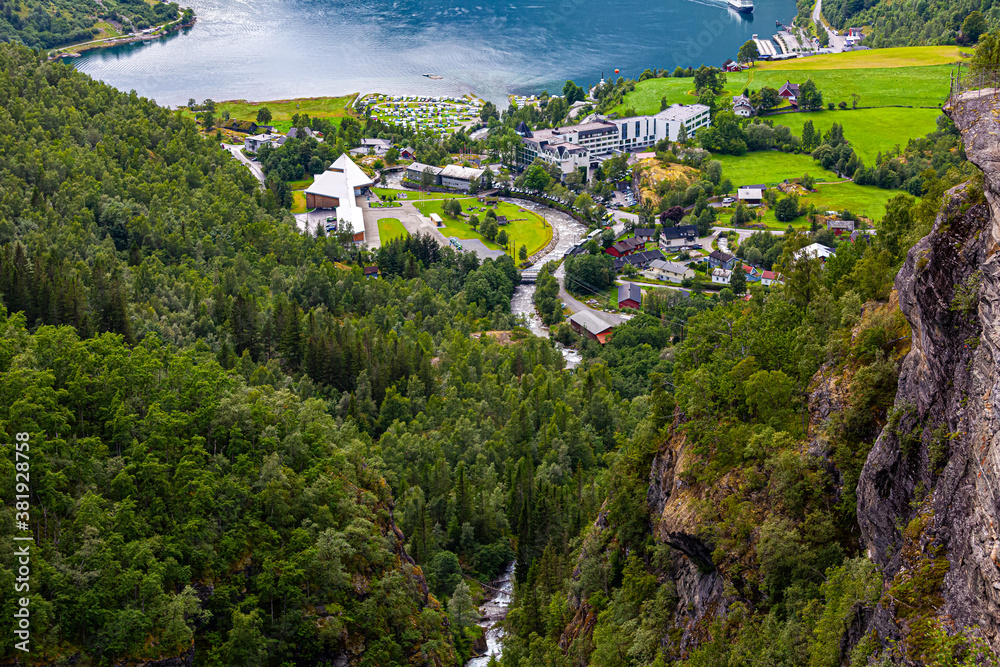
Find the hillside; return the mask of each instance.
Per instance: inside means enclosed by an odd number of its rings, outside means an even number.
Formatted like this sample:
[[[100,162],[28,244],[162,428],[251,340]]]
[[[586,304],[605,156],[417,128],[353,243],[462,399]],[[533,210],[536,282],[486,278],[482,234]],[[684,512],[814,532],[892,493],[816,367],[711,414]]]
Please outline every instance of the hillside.
[[[994,0],[920,0],[916,2],[895,2],[888,0],[824,0],[822,7],[824,16],[834,27],[844,29],[851,26],[866,26],[872,28],[864,43],[875,48],[925,45],[974,44],[978,35],[970,37],[962,33],[964,21],[974,11],[980,11],[984,16],[987,28],[995,28],[1000,20],[1000,5]]]
[[[957,101],[948,111],[963,133],[970,161],[983,169],[982,182],[949,191],[931,233],[912,248],[896,280],[901,308],[915,333],[911,351],[903,362],[891,426],[883,430],[864,467],[858,486],[859,521],[864,541],[895,598],[874,611],[871,625],[883,636],[901,638],[915,656],[928,655],[938,640],[934,629],[976,628],[976,634],[994,651],[1000,647],[1000,603],[998,599],[995,524],[998,466],[992,392],[997,389],[996,328],[997,271],[995,255],[998,220],[992,210],[1000,191],[1000,178],[992,157],[997,125],[993,101],[986,99]]]
[[[993,525],[992,390],[997,382],[993,333],[995,223],[989,208],[1000,191],[991,161],[998,129],[987,99],[950,112],[963,133],[935,111],[906,132],[932,129],[876,164],[860,164],[862,144],[888,141],[865,110],[820,112],[808,142],[782,128],[745,128],[725,113],[704,141],[717,152],[668,145],[638,167],[667,224],[697,224],[706,236],[720,214],[709,202],[731,177],[757,182],[817,176],[816,192],[799,191],[811,206],[869,213],[877,234],[840,239],[798,210],[782,235],[750,233],[729,246],[739,259],[781,274],[783,283],[734,283],[716,292],[651,288],[605,344],[577,335],[564,321],[560,284],[543,270],[534,299],[555,314],[551,337],[575,348],[580,362],[571,372],[553,339],[534,335],[510,312],[519,275],[510,257],[482,261],[422,235],[403,234],[375,249],[356,246],[349,232],[302,234],[288,208],[289,186],[387,127],[375,118],[336,118],[337,103],[316,100],[324,141],[294,139],[260,157],[269,177],[263,187],[187,115],[106,86],[21,45],[0,44],[0,471],[0,518],[10,538],[0,544],[0,586],[12,591],[22,573],[14,549],[30,547],[30,605],[5,592],[0,604],[11,619],[23,605],[31,612],[31,655],[24,656],[11,632],[0,636],[0,663],[132,667],[451,667],[483,647],[476,606],[501,572],[514,565],[515,587],[499,662],[503,667],[950,666],[987,663],[1000,647]],[[560,268],[605,298],[616,293],[610,258],[594,242]],[[895,87],[915,97],[938,94],[934,65],[897,71]],[[424,137],[416,149],[443,162],[458,139]],[[802,249],[816,242],[836,249],[824,261]]]
[[[113,37],[141,30],[177,19],[181,14],[177,3],[148,3],[143,0],[0,0],[0,42],[19,42],[33,48],[47,49],[104,37]]]
[[[23,47],[0,46],[0,184],[0,297],[0,378],[6,473],[14,475],[13,432],[31,434],[31,527],[35,538],[32,575],[33,653],[85,665],[111,659],[151,659],[197,653],[204,664],[260,664],[261,659],[310,663],[368,652],[392,664],[418,652],[430,664],[452,664],[456,644],[420,569],[405,552],[382,468],[366,460],[368,435],[329,411],[341,393],[303,376],[294,383],[284,368],[318,360],[318,336],[336,334],[346,350],[324,338],[323,353],[340,355],[323,369],[357,369],[343,380],[353,388],[365,359],[400,345],[360,321],[368,304],[389,303],[359,275],[338,269],[332,261],[346,253],[338,242],[302,238],[245,171],[212,141],[200,139],[193,123],[136,96],[119,93],[60,64],[46,63]],[[339,317],[346,329],[312,318],[312,338],[299,340],[293,333],[311,299]],[[380,401],[386,390],[382,372],[371,367],[360,382]],[[389,375],[414,372],[421,361],[404,362],[397,349]],[[13,586],[9,540],[0,578]],[[4,660],[14,655],[12,634],[0,642]],[[3,492],[4,517],[12,517],[14,498]],[[355,338],[363,333],[370,343],[364,355]],[[283,338],[284,362],[273,351]]]
[[[940,65],[913,67],[798,69],[797,63],[772,63],[765,69],[752,69],[745,73],[727,74],[726,89],[719,99],[724,103],[745,90],[754,91],[766,86],[778,89],[787,81],[801,84],[810,78],[822,93],[825,102],[846,102],[848,109],[769,116],[774,123],[789,126],[797,136],[806,120],[812,120],[817,127],[827,127],[837,122],[845,127],[845,134],[856,145],[856,151],[868,165],[874,163],[877,155],[898,145],[902,147],[911,139],[923,136],[933,130],[937,111],[946,98],[952,65]],[[631,109],[640,114],[656,113],[663,102],[692,104],[697,101],[690,79],[658,78],[637,83],[634,91],[627,94],[616,111],[621,114]],[[804,66],[812,59],[802,59]]]
[[[720,304],[683,322],[676,344],[663,353],[673,362],[669,376],[651,376],[655,418],[623,448],[613,465],[609,496],[573,554],[561,558],[558,548],[519,584],[503,664],[573,665],[922,665],[995,664],[998,643],[990,519],[994,511],[990,397],[996,378],[989,335],[992,315],[989,246],[996,234],[987,204],[997,195],[990,148],[996,130],[991,97],[953,112],[974,160],[986,169],[985,179],[968,165],[942,170],[928,180],[922,200],[892,196],[869,244],[838,243],[836,255],[821,268],[791,251],[811,239],[788,233],[782,239],[756,234],[740,242],[739,256],[771,257],[788,280],[781,291],[751,289],[752,299]],[[645,311],[670,323],[673,317],[651,305]]]
[[[32,650],[42,660],[87,665],[179,659],[209,665],[450,665],[469,654],[477,635],[471,603],[484,589],[462,576],[488,582],[516,557],[527,568],[554,534],[568,540],[593,518],[608,486],[607,455],[646,418],[646,403],[629,401],[649,388],[644,371],[662,366],[657,349],[631,349],[615,375],[603,365],[569,376],[553,344],[515,328],[509,302],[518,276],[509,258],[482,263],[420,236],[384,245],[373,259],[344,237],[300,235],[287,211],[213,140],[200,137],[194,122],[135,95],[125,95],[21,47],[0,46],[0,342],[4,471],[14,476],[14,433],[29,433],[31,477],[29,524],[33,541]],[[0,495],[0,509],[11,533],[16,499],[9,484]],[[13,587],[10,540],[0,564],[0,580]],[[9,633],[0,642],[0,662],[18,655]],[[377,260],[382,279],[365,279],[361,265]],[[330,127],[325,147],[340,146],[345,139]],[[509,331],[502,340],[469,334],[486,330]]]

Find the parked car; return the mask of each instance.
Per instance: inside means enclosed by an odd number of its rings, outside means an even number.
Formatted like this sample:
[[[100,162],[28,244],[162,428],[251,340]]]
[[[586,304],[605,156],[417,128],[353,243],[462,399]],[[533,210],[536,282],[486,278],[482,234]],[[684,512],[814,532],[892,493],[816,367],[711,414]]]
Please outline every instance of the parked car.
[[[722,199],[722,203],[725,204],[731,204],[736,202],[736,199],[732,197],[726,197]]]

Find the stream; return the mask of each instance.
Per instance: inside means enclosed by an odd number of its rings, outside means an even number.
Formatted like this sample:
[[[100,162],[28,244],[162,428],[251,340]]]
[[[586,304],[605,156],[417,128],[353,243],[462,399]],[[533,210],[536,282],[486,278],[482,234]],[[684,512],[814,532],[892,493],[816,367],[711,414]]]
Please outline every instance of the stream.
[[[530,201],[504,199],[525,209],[530,210],[544,217],[553,226],[553,234],[559,238],[554,248],[534,264],[538,267],[543,266],[546,262],[561,259],[568,250],[577,244],[587,231],[586,227],[564,213]],[[516,287],[511,302],[512,314],[521,315],[525,318],[532,333],[540,337],[548,337],[549,332],[535,311],[533,300],[535,284],[521,284]],[[556,343],[566,361],[566,368],[573,368],[583,359],[577,351]]]
[[[471,659],[466,663],[466,667],[487,667],[491,656],[499,657],[502,652],[503,629],[496,625],[505,618],[512,598],[515,562],[511,562],[504,571],[497,583],[499,584],[499,592],[482,606],[482,620],[478,624],[484,629],[487,645],[485,655]]]

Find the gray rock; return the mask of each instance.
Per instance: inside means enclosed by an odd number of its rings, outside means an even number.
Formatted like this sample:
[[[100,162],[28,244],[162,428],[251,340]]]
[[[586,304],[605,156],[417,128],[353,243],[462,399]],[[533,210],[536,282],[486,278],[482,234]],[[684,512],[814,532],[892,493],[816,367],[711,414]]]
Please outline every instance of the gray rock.
[[[912,329],[912,346],[901,367],[895,409],[901,416],[897,428],[884,428],[869,455],[858,484],[858,519],[869,556],[883,568],[887,583],[900,571],[905,549],[941,547],[951,566],[940,589],[945,602],[938,615],[958,628],[973,627],[996,649],[1000,649],[1000,559],[1000,432],[992,403],[1000,388],[1000,257],[1000,153],[997,142],[1000,126],[994,112],[995,98],[962,100],[946,110],[963,133],[968,158],[984,171],[986,203],[979,203],[962,185],[949,192],[931,233],[911,249],[896,282],[901,309]],[[868,625],[884,639],[901,636],[891,607],[878,606]],[[964,285],[979,296],[964,313],[951,306],[957,288]],[[920,513],[930,518],[920,536],[906,536],[903,530]],[[916,431],[921,437],[917,446],[905,448],[896,434]]]

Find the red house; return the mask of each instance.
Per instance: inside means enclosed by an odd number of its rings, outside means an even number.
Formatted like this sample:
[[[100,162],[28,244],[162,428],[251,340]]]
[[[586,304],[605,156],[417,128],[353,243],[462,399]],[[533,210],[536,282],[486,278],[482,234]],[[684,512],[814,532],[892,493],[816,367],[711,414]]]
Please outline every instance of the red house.
[[[621,309],[627,308],[638,309],[641,307],[642,297],[642,291],[640,287],[633,283],[626,282],[620,285],[618,291],[618,307]]]
[[[618,242],[606,249],[605,252],[615,257],[623,257],[634,253],[643,251],[645,248],[645,241],[633,237]]]
[[[799,94],[799,84],[792,84],[786,80],[786,83],[782,85],[779,91],[779,96],[783,99],[789,102],[792,106],[797,107],[797,101]]]

